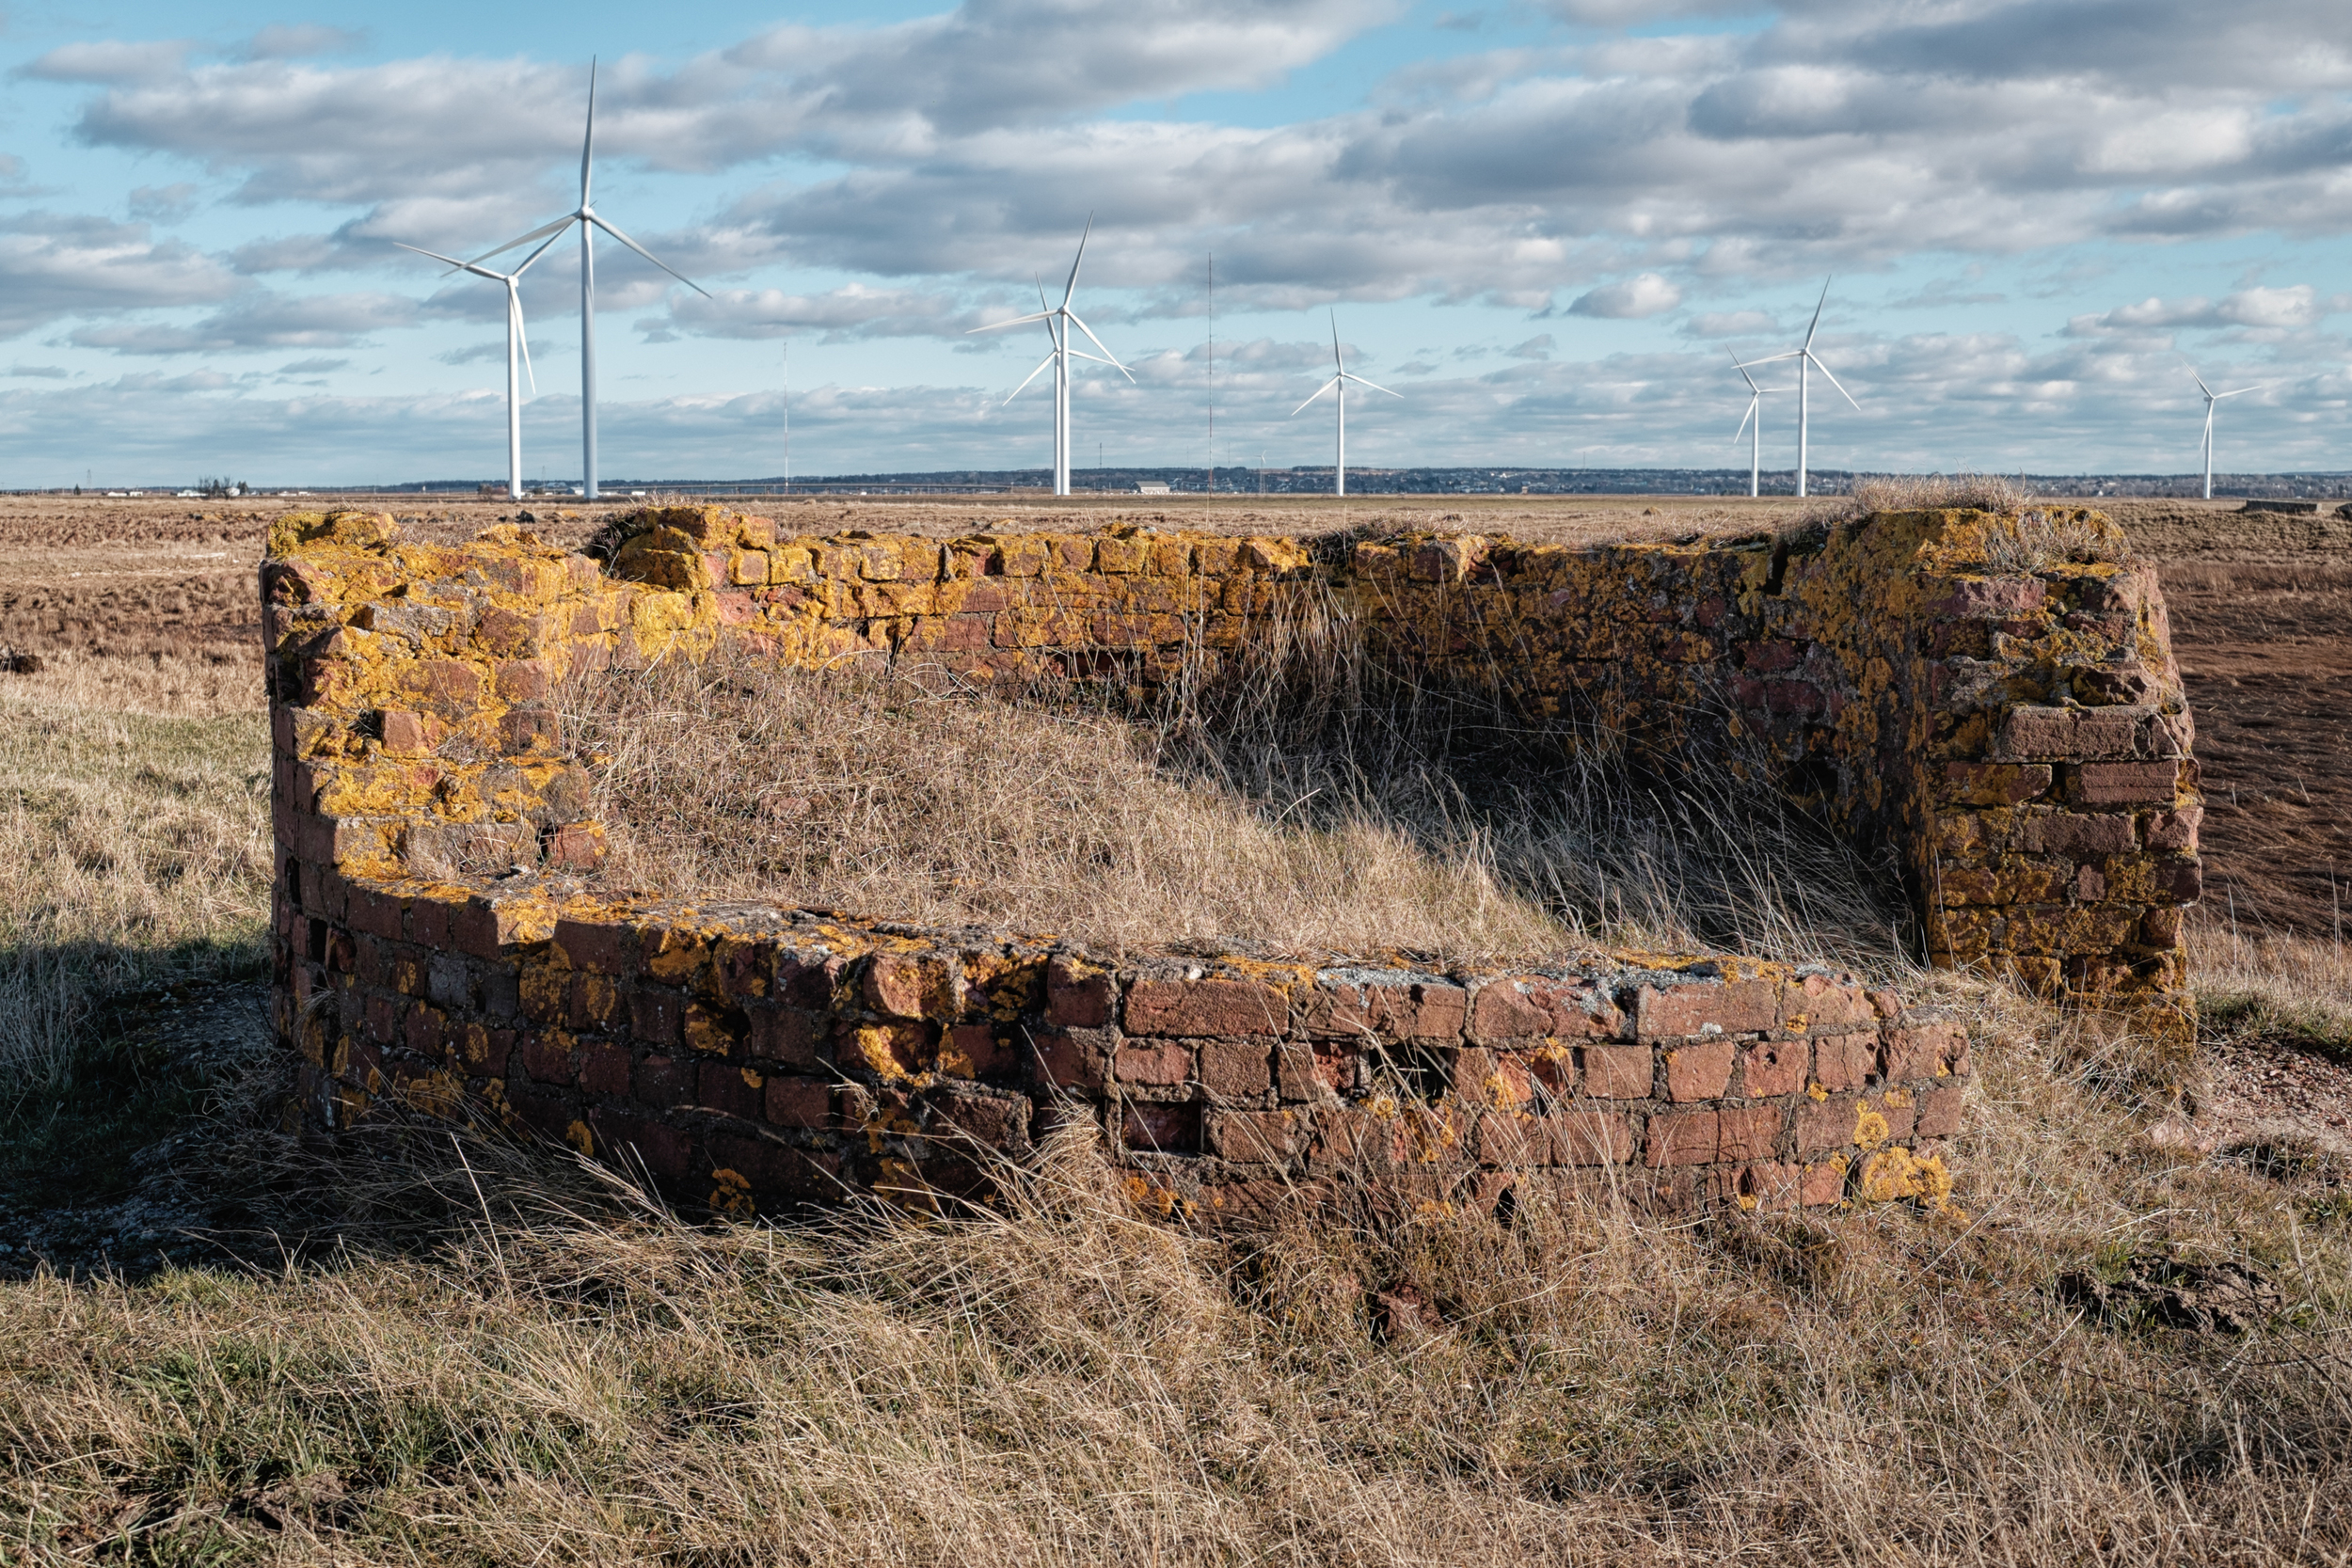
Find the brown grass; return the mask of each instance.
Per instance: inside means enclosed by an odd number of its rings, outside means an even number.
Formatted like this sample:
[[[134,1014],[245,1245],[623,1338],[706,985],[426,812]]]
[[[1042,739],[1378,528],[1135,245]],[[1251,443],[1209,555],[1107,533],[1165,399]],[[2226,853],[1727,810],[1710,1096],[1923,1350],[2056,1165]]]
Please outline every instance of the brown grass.
[[[258,661],[239,666],[166,659],[108,660],[64,655],[34,676],[0,676],[0,1101],[32,1085],[55,1086],[72,1075],[76,1045],[109,999],[190,976],[252,972],[261,961],[270,869],[267,724],[259,701]]]
[[[769,899],[932,925],[976,925],[1067,935],[1108,950],[1174,943],[1239,943],[1295,954],[1412,952],[1447,959],[1574,955],[1603,942],[1686,949],[1727,942],[1775,956],[1893,962],[1899,945],[1883,880],[1773,801],[1730,791],[1717,767],[1675,785],[1635,783],[1611,746],[1565,732],[1534,734],[1487,707],[1381,680],[1342,625],[1308,616],[1247,666],[1181,683],[1163,702],[1124,716],[1070,691],[1030,691],[1018,701],[977,690],[934,668],[855,664],[810,673],[737,657],[604,673],[575,689],[566,710],[577,750],[595,760],[613,849],[605,880],[670,895]]]

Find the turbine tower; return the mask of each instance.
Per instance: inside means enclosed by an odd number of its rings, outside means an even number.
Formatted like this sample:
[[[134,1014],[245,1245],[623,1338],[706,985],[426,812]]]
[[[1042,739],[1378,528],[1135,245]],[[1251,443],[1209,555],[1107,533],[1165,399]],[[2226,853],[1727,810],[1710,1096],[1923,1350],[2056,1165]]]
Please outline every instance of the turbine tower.
[[[1733,354],[1733,362],[1751,390],[1751,397],[1740,427],[1735,432],[1734,442],[1742,432],[1751,434],[1752,463],[1751,481],[1751,499],[1760,496],[1760,416],[1761,401],[1766,395],[1789,390],[1785,388],[1763,388],[1757,386]]]
[[[1799,406],[1799,446],[1796,473],[1796,495],[1802,499],[1808,494],[1809,420],[1809,370],[1819,367],[1844,398],[1859,412],[1859,406],[1829,370],[1811,351],[1829,284],[1827,278],[1804,341],[1799,349],[1744,363],[1734,361],[1743,371],[1757,365],[1793,358],[1800,360]]]
[[[2205,416],[2201,446],[2204,466],[2203,499],[2209,499],[2213,497],[2214,430],[2216,406],[2220,400],[2265,388],[2265,384],[2217,393],[2210,389],[2192,368],[2192,373],[2205,400]]]
[[[1007,399],[1007,405],[1050,365],[1055,372],[1053,493],[1059,498],[1071,495],[1070,360],[1074,357],[1112,366],[1133,382],[1133,375],[1071,309],[1071,302],[1091,226],[1090,214],[1066,284],[1064,299],[1058,307],[1048,308],[1042,287],[1039,284],[1041,311],[971,329],[966,335],[1037,322],[1043,322],[1052,344],[1049,353]],[[1098,356],[1071,347],[1070,330],[1073,325],[1102,352]]]
[[[1335,474],[1335,495],[1345,497],[1345,452],[1344,384],[1351,381],[1393,397],[1401,395],[1345,370],[1336,325],[1336,309],[1331,312],[1335,368],[1335,374],[1292,412],[1294,417],[1314,402],[1327,390],[1334,390],[1337,409],[1337,435]]]
[[[592,230],[600,229],[653,264],[708,298],[707,291],[667,265],[596,212],[591,201],[596,64],[593,58],[580,172],[580,200],[575,212],[476,257],[477,262],[544,237],[559,235],[576,222],[580,228],[580,260],[583,498],[593,499],[598,497],[596,363],[594,318],[595,282]]]
[[[503,273],[395,241],[399,247],[448,263],[451,267],[504,283],[507,298],[506,388],[508,420],[509,499],[518,500],[523,498],[519,413],[520,392],[517,377],[518,354],[523,373],[531,378],[532,391],[535,396],[535,374],[531,371],[519,292],[520,276],[555,242],[551,236],[510,273]]]

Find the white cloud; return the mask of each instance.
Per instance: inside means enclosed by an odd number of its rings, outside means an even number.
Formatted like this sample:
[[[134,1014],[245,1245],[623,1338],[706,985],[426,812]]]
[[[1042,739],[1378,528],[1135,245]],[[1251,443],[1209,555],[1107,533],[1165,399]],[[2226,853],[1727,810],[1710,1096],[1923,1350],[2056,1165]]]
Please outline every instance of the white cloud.
[[[1624,282],[1603,286],[1581,295],[1568,309],[1574,314],[1611,319],[1637,319],[1663,313],[1679,306],[1681,295],[1679,289],[1656,273],[1645,273]]]
[[[133,323],[78,328],[68,336],[75,345],[134,355],[222,354],[305,348],[343,348],[361,342],[370,332],[413,325],[421,314],[420,303],[406,296],[377,293],[312,295],[257,294],[189,325]]]
[[[140,83],[169,78],[180,72],[189,53],[197,46],[192,40],[137,41],[103,40],[71,43],[49,52],[22,69],[19,74],[39,80],[119,85]]]
[[[239,52],[247,60],[300,58],[342,54],[363,47],[367,40],[366,32],[318,24],[270,24],[260,29]]]

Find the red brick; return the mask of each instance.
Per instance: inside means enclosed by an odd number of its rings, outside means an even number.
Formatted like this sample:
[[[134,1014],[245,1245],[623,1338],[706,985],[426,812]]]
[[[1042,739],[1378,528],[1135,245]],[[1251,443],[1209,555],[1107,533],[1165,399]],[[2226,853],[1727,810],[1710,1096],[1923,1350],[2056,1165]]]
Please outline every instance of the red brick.
[[[931,991],[937,990],[939,960],[927,955],[882,953],[871,957],[862,983],[866,1005],[886,1016],[916,1020],[927,1016],[926,1004]]]
[[[746,1120],[757,1119],[762,1116],[764,1082],[755,1071],[713,1060],[703,1062],[698,1074],[697,1105]]]
[[[656,1046],[666,1046],[677,1042],[681,1037],[684,1000],[676,993],[652,988],[641,988],[631,991],[628,1000],[634,1037]]]
[[[1050,1029],[1038,1031],[1034,1037],[1040,1067],[1048,1084],[1058,1088],[1101,1090],[1104,1086],[1106,1070],[1118,1037],[1112,1030]]]
[[[1277,1085],[1281,1099],[1295,1101],[1315,1101],[1327,1100],[1349,1085],[1354,1058],[1340,1052],[1317,1052],[1304,1042],[1279,1041],[1275,1047]]]
[[[443,1053],[445,1015],[433,1006],[419,1005],[410,1007],[404,1022],[404,1041],[407,1050],[431,1060],[438,1060]]]
[[[1208,1116],[1209,1149],[1224,1158],[1240,1163],[1279,1163],[1287,1161],[1306,1151],[1310,1119],[1305,1113],[1290,1110],[1265,1111],[1215,1111]]]
[[[1453,985],[1400,980],[1394,983],[1324,978],[1309,995],[1305,1005],[1305,1026],[1311,1035],[1337,1040],[1360,1038],[1453,1040],[1460,1036],[1468,1005],[1467,992]]]
[[[618,976],[629,973],[635,943],[633,929],[624,925],[558,920],[553,939],[573,968]]]
[[[1645,1099],[1652,1095],[1654,1085],[1655,1053],[1649,1046],[1588,1045],[1579,1048],[1577,1053],[1585,1096],[1602,1099]]]
[[[1653,1167],[1713,1163],[1719,1156],[1719,1114],[1713,1111],[1679,1111],[1654,1115],[1648,1125],[1646,1163]]]
[[[2061,812],[2051,816],[2027,818],[2022,825],[2023,845],[2027,851],[2090,858],[2133,852],[2137,847],[2135,818],[2125,814],[2092,814]]]
[[[657,1109],[664,1109],[682,1102],[689,1098],[693,1070],[692,1064],[666,1055],[649,1055],[637,1064],[634,1074],[635,1099]]]
[[[1734,1042],[1724,1040],[1678,1046],[1665,1053],[1668,1098],[1676,1102],[1719,1099],[1726,1092],[1735,1053]]]
[[[1194,1062],[1192,1047],[1182,1040],[1123,1046],[1117,1051],[1114,1060],[1114,1073],[1120,1083],[1156,1086],[1180,1086],[1191,1081]]]
[[[1899,1084],[1939,1077],[1948,1070],[1947,1064],[1960,1056],[1965,1036],[1957,1023],[1931,1023],[1909,1027],[1890,1027],[1884,1031],[1884,1076],[1889,1083]]]
[[[1631,1159],[1637,1146],[1630,1117],[1621,1112],[1600,1112],[1579,1107],[1567,1109],[1545,1118],[1552,1146],[1551,1163],[1564,1165],[1582,1166],[1624,1164]]]
[[[1484,1165],[1506,1167],[1550,1163],[1550,1141],[1548,1128],[1539,1120],[1522,1117],[1506,1111],[1489,1111],[1480,1117],[1475,1129],[1476,1158]]]
[[[1810,1053],[1806,1041],[1773,1040],[1758,1042],[1744,1049],[1741,1053],[1742,1079],[1740,1091],[1749,1098],[1772,1098],[1797,1092],[1804,1087]]]
[[[1797,1118],[1797,1152],[1801,1155],[1810,1155],[1841,1148],[1853,1142],[1861,1104],[1851,1098],[1835,1098],[1822,1102],[1799,1104]]]
[[[569,1043],[562,1036],[551,1037],[531,1030],[519,1036],[517,1052],[527,1075],[535,1082],[555,1085],[569,1085],[573,1071]]]
[[[1951,762],[1945,765],[1943,786],[1944,797],[1959,803],[1990,806],[2016,806],[2047,793],[2055,778],[2052,767],[2042,764],[1988,764]]]
[[[1847,1169],[1842,1164],[1825,1162],[1806,1165],[1804,1170],[1800,1199],[1806,1207],[1818,1207],[1835,1204],[1842,1199],[1847,1173]]]
[[[1130,987],[1125,1006],[1126,1028],[1130,1034],[1192,1037],[1282,1034],[1288,1022],[1288,1005],[1283,993],[1274,987],[1252,981],[1211,978],[1192,981],[1138,980]]]
[[[788,1007],[755,1007],[748,1009],[750,1054],[755,1059],[803,1068],[816,1065],[818,1057],[817,1047],[821,1035],[817,1017],[803,1009]]]
[[[1776,1152],[1785,1113],[1777,1104],[1722,1110],[1718,1117],[1719,1160],[1770,1160]]]
[[[581,1048],[576,1076],[579,1086],[591,1092],[617,1097],[628,1094],[630,1089],[632,1062],[628,1052],[619,1046],[602,1044]]]
[[[832,1086],[821,1081],[771,1075],[764,1085],[764,1119],[779,1127],[794,1129],[823,1129],[832,1125]]]
[[[1961,1130],[1964,1090],[1955,1085],[1928,1090],[1919,1095],[1916,1105],[1915,1132],[1919,1137],[1946,1137],[1953,1135]]]
[[[2085,763],[2080,768],[2077,798],[2087,804],[2172,803],[2177,794],[2180,765],[2172,761],[2121,763]]]
[[[1605,991],[1590,982],[1559,980],[1542,976],[1518,976],[1489,981],[1479,988],[1470,1017],[1470,1032],[1482,1041],[1536,1037],[1605,1038],[1616,1036],[1624,1026],[1621,1015]]]
[[[1862,1032],[1820,1038],[1813,1042],[1815,1080],[1825,1089],[1836,1091],[1861,1087],[1876,1069],[1880,1041],[1876,1032]]]
[[[1059,954],[1050,959],[1047,967],[1048,1022],[1064,1026],[1097,1027],[1110,1023],[1115,1001],[1113,978],[1109,972],[1090,968]]]
[[[1199,1049],[1199,1078],[1211,1096],[1230,1100],[1261,1096],[1273,1086],[1269,1062],[1272,1041],[1261,1039],[1202,1041]]]
[[[1805,1029],[1820,1033],[1840,1025],[1874,1022],[1877,1013],[1869,993],[1860,986],[1843,985],[1819,974],[1805,975],[1788,984],[1781,994],[1780,1025],[1789,1030]]]
[[[962,1024],[946,1029],[943,1058],[943,1070],[951,1055],[960,1064],[958,1070],[968,1076],[977,1077],[1001,1072],[1014,1065],[1016,1058],[1008,1039],[1000,1037],[996,1028],[986,1024]]]
[[[1761,979],[1721,982],[1704,980],[1664,988],[1643,988],[1638,994],[1636,1013],[1638,1037],[1646,1039],[1694,1037],[1711,1023],[1725,1034],[1758,1033],[1773,1028],[1780,1014],[1775,984]]]
[[[933,1097],[926,1125],[934,1136],[947,1135],[947,1142],[968,1142],[995,1151],[1017,1151],[1027,1144],[1029,1101],[1009,1095],[961,1092]]]
[[[2189,806],[2150,814],[2148,821],[2147,847],[2152,849],[2191,851],[2199,847],[2199,832],[2201,821],[2201,806]]]
[[[1200,1134],[1200,1113],[1197,1105],[1129,1102],[1124,1107],[1122,1120],[1122,1139],[1127,1148],[1175,1153],[1198,1152]]]

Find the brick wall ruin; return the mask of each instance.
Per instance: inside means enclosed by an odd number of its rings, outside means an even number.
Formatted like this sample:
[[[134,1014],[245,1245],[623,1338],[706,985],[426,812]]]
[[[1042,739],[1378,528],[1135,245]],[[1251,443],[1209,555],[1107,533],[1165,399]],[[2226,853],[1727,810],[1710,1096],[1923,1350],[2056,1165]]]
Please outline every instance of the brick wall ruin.
[[[1382,659],[1501,694],[1534,716],[1574,711],[1651,748],[1721,743],[1856,836],[1899,848],[1915,882],[1933,958],[1998,966],[2046,995],[2134,1007],[2143,1025],[2185,1047],[2179,911],[2198,893],[2190,727],[2153,577],[2112,562],[2033,561],[2028,521],[1963,512],[1890,515],[1809,535],[1573,548],[1460,536],[1321,543],[1117,530],[1094,535],[777,538],[770,521],[708,508],[645,513],[603,564],[499,528],[463,547],[403,544],[388,519],[355,514],[281,519],[262,576],[276,752],[278,1029],[302,1058],[302,1101],[315,1124],[341,1126],[384,1097],[479,1108],[603,1154],[628,1148],[676,1193],[726,1209],[864,1191],[969,1192],[1060,1118],[1096,1122],[1145,1202],[1214,1218],[1357,1180],[1445,1202],[1529,1187],[1612,1187],[1655,1202],[1822,1203],[1858,1196],[1942,1198],[1968,1056],[1954,1024],[1841,976],[1732,958],[1627,955],[1583,968],[1425,973],[1383,957],[1317,968],[1235,956],[1107,962],[1044,938],[906,929],[873,912],[614,899],[579,882],[602,851],[588,777],[562,754],[550,693],[567,673],[736,641],[803,664],[862,650],[942,663],[978,679],[1052,675],[1146,692],[1184,668],[1250,647],[1307,610],[1345,621]],[[2078,541],[2121,542],[2088,513],[2059,519]]]

